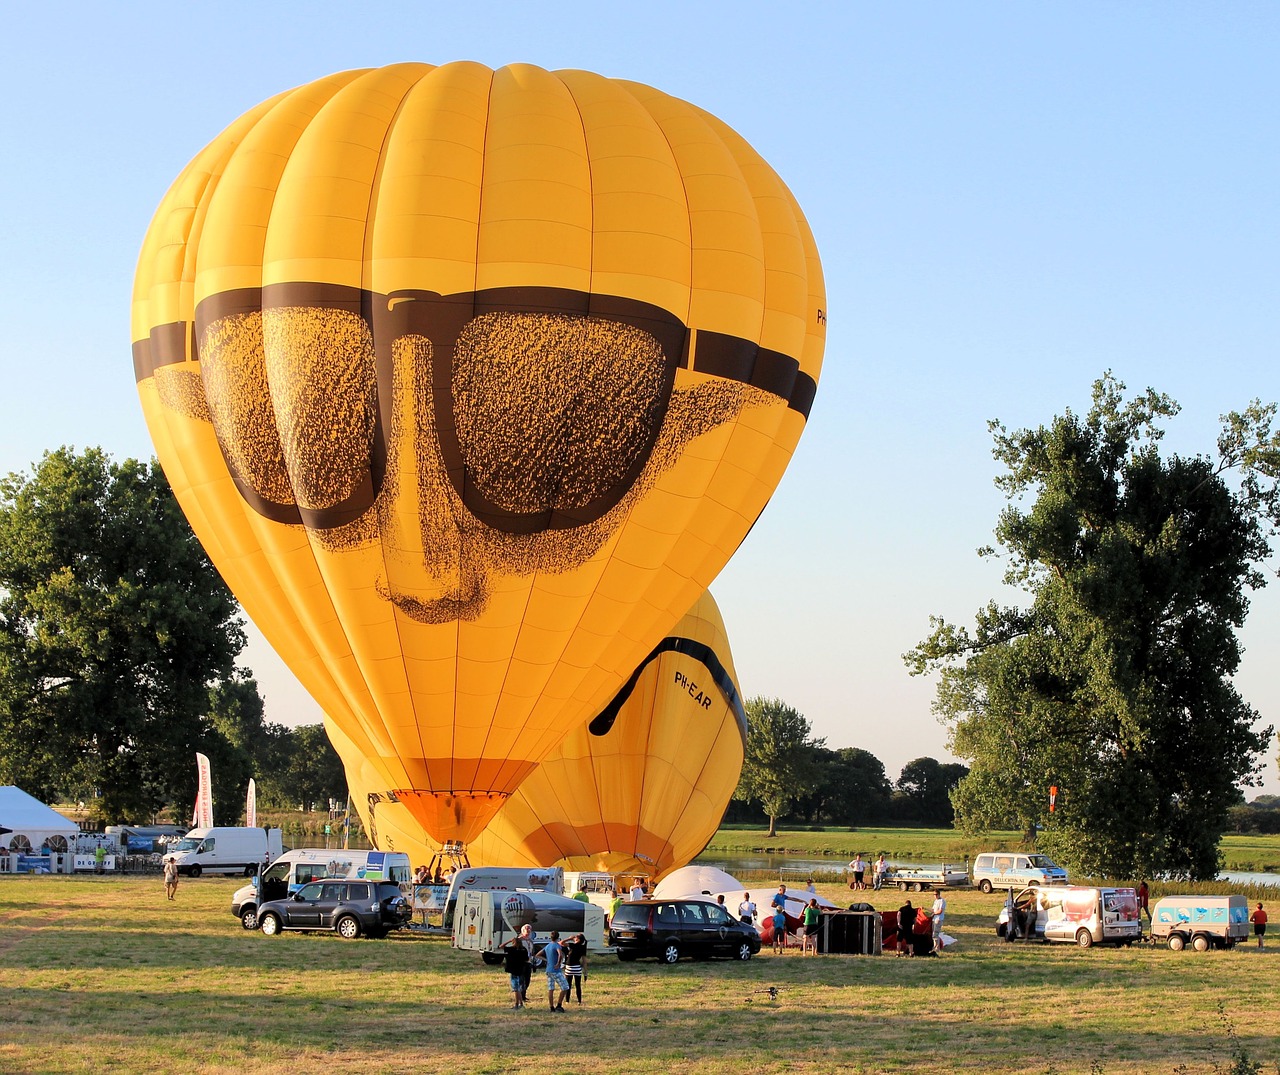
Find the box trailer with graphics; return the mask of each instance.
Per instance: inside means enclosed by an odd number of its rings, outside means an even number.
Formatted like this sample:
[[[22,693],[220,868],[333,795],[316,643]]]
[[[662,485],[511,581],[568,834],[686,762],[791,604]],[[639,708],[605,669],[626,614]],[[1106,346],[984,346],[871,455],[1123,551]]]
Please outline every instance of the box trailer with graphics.
[[[479,952],[486,963],[495,964],[501,962],[501,947],[517,936],[524,925],[531,926],[539,947],[547,941],[552,930],[559,931],[562,940],[579,933],[585,937],[590,951],[606,950],[605,914],[602,908],[563,896],[541,891],[482,890],[461,892],[455,908],[452,938],[453,948]]]
[[[1166,940],[1170,950],[1179,951],[1189,945],[1199,952],[1214,947],[1230,948],[1249,935],[1249,911],[1247,899],[1241,894],[1213,896],[1168,896],[1157,900],[1152,912],[1151,937]]]
[[[455,911],[463,894],[467,892],[492,891],[500,892],[513,891],[545,892],[556,895],[564,895],[564,872],[562,867],[542,867],[530,868],[508,867],[469,867],[456,871],[451,881],[446,900],[442,926],[446,929],[452,929]]]

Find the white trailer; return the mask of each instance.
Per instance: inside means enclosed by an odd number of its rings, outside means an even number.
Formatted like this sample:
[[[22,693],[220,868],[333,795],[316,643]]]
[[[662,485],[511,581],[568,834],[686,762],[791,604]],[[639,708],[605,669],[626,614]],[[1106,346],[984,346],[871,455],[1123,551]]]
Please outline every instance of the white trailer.
[[[604,911],[595,905],[542,891],[481,890],[461,892],[453,916],[452,946],[461,950],[479,952],[487,964],[501,963],[501,947],[517,936],[524,925],[532,926],[537,944],[544,944],[553,930],[559,931],[562,940],[579,933],[584,935],[590,952],[608,951]]]

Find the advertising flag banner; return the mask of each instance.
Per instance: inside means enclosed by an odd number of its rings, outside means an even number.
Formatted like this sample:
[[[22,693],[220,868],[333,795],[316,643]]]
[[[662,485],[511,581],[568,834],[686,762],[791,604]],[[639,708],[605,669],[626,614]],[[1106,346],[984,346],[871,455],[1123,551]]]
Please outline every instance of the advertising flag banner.
[[[1058,787],[1056,785],[1049,788],[1049,812],[1051,813],[1055,812],[1056,800],[1058,791]]]
[[[245,823],[245,827],[256,827],[256,786],[254,778],[250,778],[248,784],[246,800]]]
[[[201,753],[196,754],[198,781],[198,786],[195,809],[193,817],[193,827],[202,828],[208,828],[213,827],[212,795],[210,762],[207,756]]]

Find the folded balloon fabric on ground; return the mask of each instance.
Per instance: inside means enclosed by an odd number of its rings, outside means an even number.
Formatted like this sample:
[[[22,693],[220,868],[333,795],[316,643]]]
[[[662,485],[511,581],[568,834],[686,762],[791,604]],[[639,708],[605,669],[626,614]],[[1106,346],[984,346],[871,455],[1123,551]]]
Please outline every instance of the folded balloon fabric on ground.
[[[189,163],[161,202],[142,247],[134,288],[132,340],[136,383],[159,460],[197,536],[251,618],[325,711],[329,728],[358,746],[367,793],[396,801],[431,840],[475,840],[566,736],[600,714],[726,563],[768,501],[805,426],[821,365],[826,316],[821,266],[807,222],[784,183],[740,136],[704,111],[648,87],[577,71],[409,63],[337,74],[269,99],[232,123]]]

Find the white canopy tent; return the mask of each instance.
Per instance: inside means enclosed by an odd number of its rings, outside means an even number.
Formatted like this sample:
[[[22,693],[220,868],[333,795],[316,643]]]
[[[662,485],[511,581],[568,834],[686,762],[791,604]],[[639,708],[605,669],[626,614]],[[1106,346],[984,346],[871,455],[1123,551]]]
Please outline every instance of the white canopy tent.
[[[0,846],[17,851],[28,846],[37,853],[46,839],[58,850],[66,850],[80,830],[78,825],[16,786],[0,786],[0,827],[12,831],[0,834]]]

